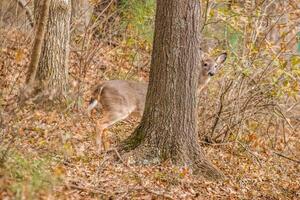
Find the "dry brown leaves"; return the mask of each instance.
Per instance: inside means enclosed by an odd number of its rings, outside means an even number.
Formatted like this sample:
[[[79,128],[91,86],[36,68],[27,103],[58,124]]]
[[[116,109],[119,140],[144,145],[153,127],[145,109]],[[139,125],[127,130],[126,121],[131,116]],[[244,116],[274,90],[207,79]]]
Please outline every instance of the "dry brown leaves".
[[[25,158],[32,159],[49,158],[51,164],[47,166],[53,177],[57,177],[59,181],[55,182],[49,190],[42,189],[37,191],[34,197],[40,199],[172,199],[300,199],[300,165],[283,157],[277,155],[270,149],[266,147],[266,142],[258,136],[249,135],[245,140],[249,143],[230,143],[222,145],[203,146],[207,156],[223,171],[227,178],[224,182],[216,183],[207,181],[199,177],[194,177],[188,169],[175,167],[168,163],[155,166],[139,166],[131,165],[129,161],[123,158],[113,148],[133,130],[136,123],[128,122],[121,122],[111,129],[108,135],[111,151],[96,156],[94,140],[95,129],[93,121],[99,117],[98,112],[93,116],[93,120],[89,119],[82,110],[76,111],[72,109],[62,109],[50,107],[46,105],[29,105],[21,109],[16,109],[13,116],[4,119],[5,125],[4,129],[0,130],[1,146],[5,147],[15,133],[16,137],[11,150],[17,152]],[[17,78],[18,74],[23,72],[29,56],[21,57],[19,51],[29,52],[25,45],[15,49],[9,48],[1,49],[1,62],[5,60],[2,73],[1,82],[6,84],[0,84],[3,98],[2,106],[5,107],[17,92],[17,88],[22,82],[21,78],[13,87],[13,83]],[[6,187],[1,186],[13,184],[15,180],[1,170],[0,176],[0,198],[12,199],[16,198],[16,192]],[[82,109],[86,106],[89,96],[89,88],[98,78],[95,71],[99,64],[89,68],[83,83],[85,89],[82,94],[84,98]],[[120,62],[114,63],[113,54],[104,57],[104,52],[110,48],[106,46],[94,58],[113,71]],[[299,132],[289,140],[298,141],[287,148],[282,148],[284,154],[289,157],[300,158]],[[73,54],[71,61],[71,72],[76,75],[76,59]],[[22,190],[21,198],[26,198],[26,190]],[[25,188],[26,182],[20,182],[24,185],[20,188]],[[279,141],[278,146],[284,143]]]

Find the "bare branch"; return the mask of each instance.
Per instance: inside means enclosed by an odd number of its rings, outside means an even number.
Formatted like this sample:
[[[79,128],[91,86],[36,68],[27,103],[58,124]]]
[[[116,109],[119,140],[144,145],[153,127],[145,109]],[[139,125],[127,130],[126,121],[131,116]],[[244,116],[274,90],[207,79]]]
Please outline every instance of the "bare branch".
[[[15,0],[18,5],[25,10],[26,15],[29,21],[31,27],[34,27],[34,24],[33,15],[31,11],[28,7],[28,3],[25,3],[24,0]]]

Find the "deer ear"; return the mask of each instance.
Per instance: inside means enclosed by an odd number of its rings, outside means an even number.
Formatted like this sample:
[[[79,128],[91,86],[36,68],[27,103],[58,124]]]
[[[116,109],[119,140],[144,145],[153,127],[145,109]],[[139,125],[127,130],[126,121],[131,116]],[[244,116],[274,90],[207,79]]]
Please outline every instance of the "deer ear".
[[[216,58],[216,61],[218,64],[219,65],[223,63],[223,61],[224,63],[227,57],[227,53],[226,52],[221,54]]]

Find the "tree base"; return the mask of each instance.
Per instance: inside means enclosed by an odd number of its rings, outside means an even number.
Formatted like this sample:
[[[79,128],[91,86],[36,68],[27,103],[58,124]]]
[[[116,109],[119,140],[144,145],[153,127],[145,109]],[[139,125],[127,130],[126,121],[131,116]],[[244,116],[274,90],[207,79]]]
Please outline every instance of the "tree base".
[[[132,159],[131,163],[139,165],[156,164],[169,160],[174,164],[180,167],[184,167],[188,166],[192,170],[194,175],[201,176],[209,180],[216,181],[225,179],[225,177],[222,172],[211,163],[204,155],[199,145],[193,145],[186,148],[181,148],[189,151],[181,151],[169,156],[162,155],[158,147],[153,143],[146,139],[142,133],[138,131],[136,131],[123,142],[120,147],[121,152],[125,153],[125,157]]]

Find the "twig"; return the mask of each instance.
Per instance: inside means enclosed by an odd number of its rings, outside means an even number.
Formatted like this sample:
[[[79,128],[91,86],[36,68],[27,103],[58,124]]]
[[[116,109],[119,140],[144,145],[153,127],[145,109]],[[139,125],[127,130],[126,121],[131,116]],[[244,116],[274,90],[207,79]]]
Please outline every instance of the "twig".
[[[278,152],[274,151],[273,152],[273,153],[279,156],[289,160],[298,163],[296,164],[300,164],[300,160],[297,160],[284,155]]]
[[[205,145],[214,146],[223,146],[230,145],[234,142],[229,142],[217,143],[213,143],[204,141],[200,141],[198,142]]]
[[[215,132],[215,130],[217,126],[221,116],[223,110],[224,104],[224,99],[226,94],[229,90],[231,87],[233,83],[233,81],[230,81],[230,82],[226,88],[224,90],[220,96],[220,102],[218,111],[216,115],[216,118],[211,131],[211,137],[210,135],[211,139],[212,139]]]
[[[93,188],[83,187],[85,186],[80,186],[73,184],[68,184],[69,187],[75,189],[90,193],[95,194],[100,194],[108,196],[108,194],[99,190]]]
[[[28,3],[25,3],[24,0],[15,0],[20,7],[24,9],[27,17],[29,21],[30,26],[33,27],[34,27],[34,24],[33,15],[31,11],[27,6],[28,6]]]
[[[248,148],[243,144],[239,141],[236,142],[241,145],[245,150],[255,157],[255,158],[258,162],[260,166],[262,166],[261,162],[261,158],[260,158]]]
[[[202,28],[201,29],[201,33],[204,29],[207,21],[208,16],[209,4],[209,0],[206,0],[205,12],[203,22]]]

